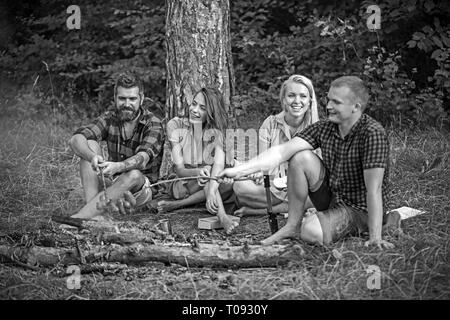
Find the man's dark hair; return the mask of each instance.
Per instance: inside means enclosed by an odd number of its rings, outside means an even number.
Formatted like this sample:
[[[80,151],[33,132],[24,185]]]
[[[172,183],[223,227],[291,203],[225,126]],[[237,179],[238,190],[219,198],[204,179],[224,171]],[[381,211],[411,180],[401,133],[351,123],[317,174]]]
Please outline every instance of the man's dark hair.
[[[353,94],[355,100],[354,101],[360,104],[363,112],[367,105],[369,98],[369,93],[362,79],[358,77],[354,76],[343,76],[336,79],[331,83],[331,87],[339,88],[340,87],[348,87]]]
[[[144,90],[143,83],[139,76],[136,74],[132,72],[126,72],[119,74],[114,87],[114,94],[116,97],[117,93],[117,89],[119,86],[125,88],[139,87],[139,94],[142,95],[144,94]]]

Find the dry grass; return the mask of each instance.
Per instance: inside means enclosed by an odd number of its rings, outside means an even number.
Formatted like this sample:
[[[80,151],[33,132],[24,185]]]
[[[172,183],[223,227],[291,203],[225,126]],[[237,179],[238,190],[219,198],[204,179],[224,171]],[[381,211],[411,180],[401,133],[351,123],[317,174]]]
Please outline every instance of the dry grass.
[[[364,239],[350,237],[327,248],[305,245],[307,255],[304,261],[277,268],[226,270],[198,269],[154,263],[143,266],[126,266],[109,272],[82,274],[81,290],[72,291],[67,288],[64,270],[59,268],[32,271],[13,264],[0,264],[0,299],[287,299],[450,299],[449,234],[448,212],[450,208],[449,195],[449,167],[450,147],[449,134],[432,129],[425,131],[399,130],[391,127],[392,157],[394,165],[391,170],[393,185],[392,207],[409,206],[428,211],[423,215],[404,221],[403,228],[408,237],[392,238],[396,249],[381,251],[363,246]],[[76,160],[65,144],[73,128],[53,125],[41,120],[23,120],[7,116],[0,119],[0,241],[13,239],[18,243],[24,243],[28,239],[23,235],[45,229],[51,214],[55,212],[71,213],[82,204],[81,193]],[[371,290],[367,289],[367,268],[371,265],[377,265],[382,273],[381,290]],[[265,237],[268,231],[263,229],[258,236]],[[183,219],[189,219],[189,215],[183,215]]]

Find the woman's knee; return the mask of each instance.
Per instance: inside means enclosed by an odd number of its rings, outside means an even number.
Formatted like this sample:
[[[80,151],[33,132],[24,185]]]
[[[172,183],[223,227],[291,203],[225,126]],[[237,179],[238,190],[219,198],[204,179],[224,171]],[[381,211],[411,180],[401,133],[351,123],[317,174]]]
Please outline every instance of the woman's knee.
[[[249,192],[249,181],[237,181],[233,183],[233,189],[234,193],[238,196],[244,196],[248,194]]]

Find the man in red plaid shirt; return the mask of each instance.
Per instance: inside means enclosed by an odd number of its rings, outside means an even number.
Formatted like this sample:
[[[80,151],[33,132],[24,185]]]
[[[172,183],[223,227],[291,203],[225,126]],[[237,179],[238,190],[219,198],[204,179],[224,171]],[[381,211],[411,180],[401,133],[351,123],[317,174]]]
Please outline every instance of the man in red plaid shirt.
[[[363,112],[369,100],[369,94],[362,80],[353,76],[344,76],[333,81],[329,90],[327,107],[328,118],[307,127],[288,142],[269,149],[247,163],[223,171],[217,175],[227,182],[231,182],[233,178],[237,178],[251,174],[259,170],[267,170],[284,161],[289,161],[288,174],[288,221],[280,230],[261,243],[271,244],[285,238],[294,237],[298,234],[305,241],[322,244],[328,244],[350,234],[359,234],[368,230],[370,239],[365,244],[391,248],[392,244],[382,239],[382,226],[399,226],[399,216],[397,212],[387,215],[383,214],[388,188],[389,142],[385,131],[381,125]],[[308,194],[318,212],[303,219],[305,204]],[[321,147],[323,160],[311,151]]]
[[[97,203],[105,198],[103,190],[105,179],[109,186],[106,191],[106,199],[117,204],[121,212],[125,212],[121,197],[125,192],[130,191],[136,200],[135,206],[141,205],[152,199],[151,182],[155,182],[158,178],[158,174],[162,159],[162,149],[164,138],[164,131],[161,119],[151,112],[144,102],[143,82],[133,73],[122,73],[117,79],[114,90],[115,109],[104,113],[90,124],[76,130],[69,143],[74,153],[80,157],[80,171],[82,184],[87,205],[71,217],[89,219],[97,217],[103,212],[103,208],[97,208]],[[99,141],[106,141],[109,159],[104,159]]]

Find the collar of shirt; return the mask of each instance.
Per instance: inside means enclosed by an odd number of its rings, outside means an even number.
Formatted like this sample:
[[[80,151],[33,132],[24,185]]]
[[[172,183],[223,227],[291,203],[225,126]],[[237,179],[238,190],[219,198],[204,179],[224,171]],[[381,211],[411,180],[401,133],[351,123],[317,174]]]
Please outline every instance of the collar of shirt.
[[[275,116],[275,120],[281,130],[288,139],[289,141],[292,137],[290,131],[290,127],[285,120],[285,111],[283,111],[276,115]]]
[[[366,114],[362,114],[360,118],[358,120],[351,128],[348,134],[343,138],[341,137],[339,129],[338,124],[333,123],[333,132],[336,137],[340,139],[345,141],[351,139],[359,130],[363,123],[366,119]]]
[[[288,125],[285,120],[285,111],[283,111],[276,115],[275,116],[275,120],[280,126],[278,127],[282,128],[283,133],[287,136],[289,137],[290,136],[289,134]]]

